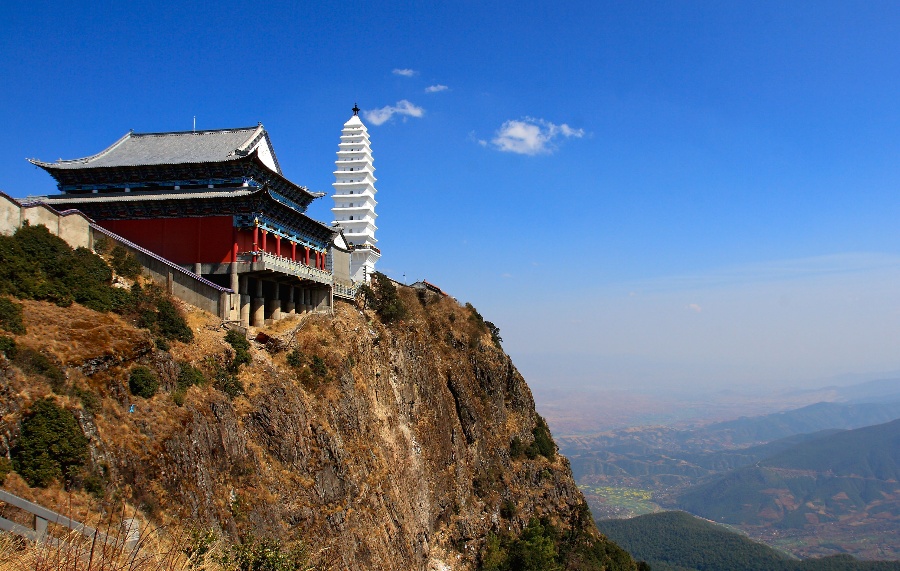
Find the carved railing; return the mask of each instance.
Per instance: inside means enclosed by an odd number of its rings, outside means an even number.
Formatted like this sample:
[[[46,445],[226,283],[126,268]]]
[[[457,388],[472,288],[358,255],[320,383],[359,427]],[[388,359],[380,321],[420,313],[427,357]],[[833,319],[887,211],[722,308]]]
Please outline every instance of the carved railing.
[[[329,285],[333,284],[333,276],[330,272],[316,268],[308,266],[300,262],[294,261],[288,258],[277,256],[268,252],[259,251],[255,252],[245,252],[238,255],[239,262],[253,262],[253,258],[256,257],[256,262],[264,264],[265,269],[276,271],[290,275],[292,275]]]

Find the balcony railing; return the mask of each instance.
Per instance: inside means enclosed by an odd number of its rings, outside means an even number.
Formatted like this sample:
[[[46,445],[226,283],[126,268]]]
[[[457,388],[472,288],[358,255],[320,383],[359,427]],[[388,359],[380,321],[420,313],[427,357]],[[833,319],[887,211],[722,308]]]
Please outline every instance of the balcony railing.
[[[268,252],[258,251],[254,252],[245,252],[238,255],[238,260],[245,263],[253,261],[255,255],[257,259],[256,263],[264,263],[264,269],[291,275],[329,285],[333,284],[333,276],[331,272],[308,266],[300,262],[294,261],[288,258],[277,256]]]

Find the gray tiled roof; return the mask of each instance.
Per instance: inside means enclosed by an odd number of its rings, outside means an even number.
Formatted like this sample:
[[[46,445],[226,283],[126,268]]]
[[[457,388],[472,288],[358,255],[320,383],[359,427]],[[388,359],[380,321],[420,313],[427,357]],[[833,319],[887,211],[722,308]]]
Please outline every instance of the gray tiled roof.
[[[36,197],[35,202],[50,204],[56,202],[68,204],[79,204],[84,203],[89,204],[103,202],[134,202],[172,200],[181,200],[219,198],[232,198],[248,196],[262,190],[257,188],[243,188],[208,191],[191,191],[166,193],[160,192],[145,192],[106,194],[91,194],[77,195],[63,194],[44,197]]]
[[[161,133],[138,133],[130,132],[98,154],[80,159],[64,160],[48,163],[35,160],[30,161],[41,166],[56,169],[72,169],[194,163],[218,162],[236,159],[247,154],[261,138],[269,138],[262,124],[252,127],[216,130]]]

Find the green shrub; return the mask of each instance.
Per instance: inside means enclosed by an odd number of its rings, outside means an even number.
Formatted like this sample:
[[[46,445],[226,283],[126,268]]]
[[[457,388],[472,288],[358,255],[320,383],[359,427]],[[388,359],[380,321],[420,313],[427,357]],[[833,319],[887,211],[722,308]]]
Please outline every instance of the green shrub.
[[[485,332],[489,332],[493,342],[496,347],[500,348],[502,340],[500,336],[500,329],[493,323],[489,321],[485,321],[483,317],[472,304],[467,302],[465,306],[470,312],[469,321],[475,325],[477,331],[481,333]]]
[[[362,294],[366,300],[367,304],[371,305],[385,323],[402,319],[406,317],[408,310],[399,297],[396,287],[392,281],[383,274],[379,272],[375,272],[373,282],[374,288],[367,286],[362,286]]]
[[[489,321],[483,322],[491,335],[493,343],[499,348],[501,345],[502,339],[500,335],[500,329],[493,323]]]
[[[328,374],[327,366],[325,362],[321,357],[317,356],[313,356],[311,361],[310,368],[312,370],[313,374],[321,378],[325,378]]]
[[[248,364],[252,362],[252,358],[249,352],[250,344],[246,337],[237,330],[230,330],[226,333],[225,340],[234,349],[234,356],[231,363],[231,368],[236,372],[242,364]]]
[[[100,257],[84,248],[73,249],[63,240],[49,232],[44,225],[32,226],[25,224],[12,237],[0,236],[0,292],[12,295],[19,298],[51,301],[61,306],[67,306],[76,301],[96,310],[107,311],[111,309],[111,270]]]
[[[0,329],[16,334],[25,334],[26,330],[23,319],[22,305],[14,302],[6,297],[0,297]]]
[[[503,501],[500,508],[500,516],[506,519],[510,519],[515,516],[517,512],[517,508],[515,502],[509,499]]]
[[[559,552],[557,546],[560,538],[552,526],[541,522],[536,518],[532,518],[517,539],[509,536],[499,537],[489,533],[480,557],[482,571],[558,571],[562,569],[559,559]]]
[[[102,234],[97,236],[94,240],[93,246],[93,250],[98,254],[105,255],[109,253],[113,246],[113,242],[110,238]]]
[[[147,398],[152,397],[158,389],[159,383],[156,374],[148,368],[144,366],[137,366],[132,369],[129,378],[129,389],[132,395]]]
[[[20,435],[12,450],[12,457],[15,470],[32,486],[45,487],[55,479],[62,479],[68,487],[88,461],[88,441],[71,411],[61,408],[51,397],[35,402],[22,420]]]
[[[206,384],[206,379],[202,371],[199,369],[186,362],[179,362],[179,373],[177,379],[177,386],[184,389],[195,385],[200,386]]]
[[[186,362],[179,362],[180,367],[176,385],[176,389],[172,394],[174,402],[179,406],[183,406],[185,399],[187,390],[190,386],[199,385],[204,385],[206,382],[206,378],[201,370]]]
[[[112,250],[111,255],[111,264],[116,273],[122,276],[133,279],[139,276],[143,268],[139,261],[127,249],[120,245],[116,245]]]
[[[506,565],[508,556],[507,552],[504,548],[499,537],[493,533],[489,533],[486,539],[485,545],[480,557],[480,569],[483,571],[502,571],[508,568]]]
[[[188,326],[182,312],[168,299],[164,298],[157,301],[157,311],[156,322],[161,336],[169,340],[175,340],[187,343],[193,340],[193,333]]]
[[[510,455],[512,459],[520,459],[524,457],[526,452],[526,447],[518,436],[514,436],[511,441],[510,446]]]
[[[551,461],[555,460],[556,446],[545,420],[538,414],[535,427],[531,430],[534,440],[526,452],[529,458],[534,459],[538,454]]]
[[[4,336],[0,336],[0,353],[3,353],[9,360],[14,360],[17,354],[17,346],[14,339]]]
[[[251,535],[244,538],[242,543],[233,546],[223,562],[241,571],[305,571],[310,569],[308,551],[301,542],[284,543],[278,539],[274,538],[258,539]]]
[[[84,410],[89,413],[93,414],[100,410],[102,402],[99,396],[94,392],[89,389],[83,389],[80,387],[75,387],[74,392],[75,395],[80,401]]]
[[[556,545],[556,540],[552,528],[543,525],[536,518],[532,518],[527,526],[523,531],[519,539],[512,544],[509,551],[510,567],[517,570],[526,571],[555,571],[561,569],[557,562],[558,551]]]
[[[6,476],[13,470],[13,466],[11,461],[5,457],[0,457],[0,485],[2,485],[5,481]]]
[[[65,384],[65,374],[52,360],[39,351],[27,347],[23,348],[18,348],[13,362],[16,365],[27,375],[43,377],[50,385],[52,390],[58,394],[62,394]]]
[[[292,367],[297,368],[302,367],[305,362],[305,357],[297,348],[287,354],[286,359],[288,365]]]

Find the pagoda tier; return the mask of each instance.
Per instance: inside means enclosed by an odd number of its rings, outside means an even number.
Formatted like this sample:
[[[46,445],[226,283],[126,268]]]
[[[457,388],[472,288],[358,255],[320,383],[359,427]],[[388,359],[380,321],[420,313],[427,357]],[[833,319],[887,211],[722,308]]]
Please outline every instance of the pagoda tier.
[[[356,281],[368,281],[380,256],[375,235],[377,229],[375,208],[377,204],[373,160],[367,129],[358,116],[359,109],[354,107],[354,115],[344,124],[337,153],[333,198],[334,204],[332,211],[334,218],[333,224],[340,227],[346,240],[353,248],[351,256],[351,278]]]

